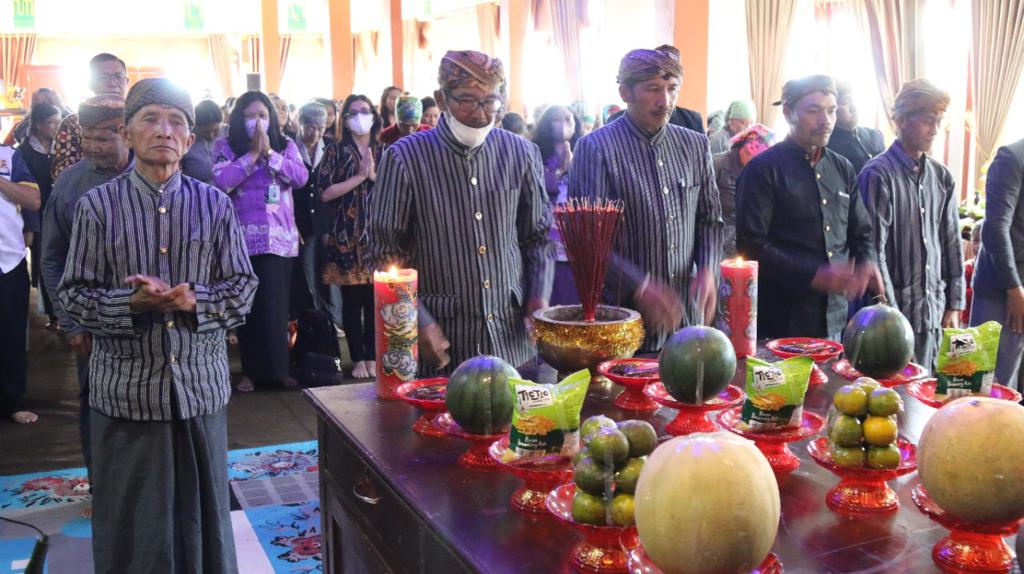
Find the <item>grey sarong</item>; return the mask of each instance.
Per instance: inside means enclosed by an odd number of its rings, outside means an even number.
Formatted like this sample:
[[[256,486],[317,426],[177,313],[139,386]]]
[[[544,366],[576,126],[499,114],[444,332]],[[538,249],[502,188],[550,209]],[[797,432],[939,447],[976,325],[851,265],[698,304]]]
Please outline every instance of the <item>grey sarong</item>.
[[[92,523],[94,567],[97,574],[129,573],[134,574],[236,574],[237,568],[230,514],[230,500],[227,479],[227,451],[226,408],[218,412],[185,420],[163,421],[134,421],[109,417],[95,410],[91,412],[93,503]]]

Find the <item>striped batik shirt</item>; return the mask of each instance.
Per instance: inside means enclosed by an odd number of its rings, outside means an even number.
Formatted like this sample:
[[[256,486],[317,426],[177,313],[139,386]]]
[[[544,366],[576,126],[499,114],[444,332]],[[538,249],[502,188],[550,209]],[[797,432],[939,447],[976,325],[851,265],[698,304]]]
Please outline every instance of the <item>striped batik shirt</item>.
[[[627,114],[581,139],[576,146],[569,176],[569,197],[607,198],[621,200],[624,207],[624,227],[620,236],[621,258],[616,258],[616,267],[622,267],[623,285],[618,284],[619,269],[612,270],[605,290],[613,302],[630,303],[629,298],[646,276],[667,282],[687,303],[684,324],[700,323],[689,287],[694,267],[711,269],[717,278],[722,252],[723,227],[719,194],[715,181],[708,138],[703,134],[670,124],[653,135],[645,133]],[[649,328],[643,350],[656,352],[670,333],[659,333]]]
[[[944,310],[962,310],[965,306],[965,286],[963,256],[959,227],[958,204],[953,177],[943,165],[926,155],[920,163],[909,157],[897,141],[887,151],[868,162],[859,175],[859,189],[873,224],[873,239],[877,253],[887,299],[899,308],[917,333],[930,332],[940,327]]]
[[[553,275],[553,260],[548,234],[552,218],[543,181],[542,164],[538,148],[525,139],[502,129],[491,130],[483,144],[471,150],[457,141],[443,116],[436,129],[404,137],[385,151],[370,200],[366,254],[372,268],[384,269],[393,264],[415,268],[418,272],[421,324],[435,319],[451,343],[452,367],[478,354],[495,354],[515,366],[525,364],[535,353],[524,327],[525,304],[530,298],[548,299]],[[429,374],[433,370],[421,364],[421,372]]]
[[[90,366],[90,403],[93,409],[111,417],[135,420],[166,420],[195,417],[215,412],[226,406],[230,393],[226,330],[242,324],[252,304],[257,283],[230,199],[217,189],[177,173],[163,184],[153,184],[134,170],[91,190],[78,203],[65,272],[58,293],[70,319],[94,334]],[[137,274],[156,276],[171,286],[191,282],[196,301],[195,313],[133,313],[130,306],[133,289],[125,284],[125,277]]]

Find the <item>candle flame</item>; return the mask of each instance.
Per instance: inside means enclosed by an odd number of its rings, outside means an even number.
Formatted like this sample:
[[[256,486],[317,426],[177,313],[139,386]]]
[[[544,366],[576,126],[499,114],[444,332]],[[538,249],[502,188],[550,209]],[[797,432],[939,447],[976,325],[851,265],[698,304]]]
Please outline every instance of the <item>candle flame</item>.
[[[392,265],[389,269],[388,273],[390,278],[393,279],[398,279],[398,268],[394,265]]]

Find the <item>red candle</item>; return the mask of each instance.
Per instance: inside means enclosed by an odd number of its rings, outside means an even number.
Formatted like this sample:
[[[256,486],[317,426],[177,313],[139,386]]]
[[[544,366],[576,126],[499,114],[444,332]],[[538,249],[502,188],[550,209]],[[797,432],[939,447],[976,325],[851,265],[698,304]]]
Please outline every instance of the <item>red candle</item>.
[[[388,400],[398,399],[395,390],[401,384],[415,379],[418,365],[417,272],[413,269],[398,269],[393,267],[387,272],[374,272],[375,334],[376,339],[377,391],[378,398]]]
[[[716,326],[729,337],[734,347],[737,358],[755,355],[757,332],[757,287],[758,265],[757,261],[746,261],[738,258],[723,261],[721,265],[721,283],[719,293],[719,310]]]

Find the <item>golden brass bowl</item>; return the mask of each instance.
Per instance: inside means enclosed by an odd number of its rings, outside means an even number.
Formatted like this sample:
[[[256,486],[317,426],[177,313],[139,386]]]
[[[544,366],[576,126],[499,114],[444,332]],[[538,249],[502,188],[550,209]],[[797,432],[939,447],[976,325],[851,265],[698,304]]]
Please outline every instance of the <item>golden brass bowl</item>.
[[[640,314],[633,310],[610,306],[598,306],[594,323],[583,320],[582,306],[578,305],[550,307],[536,311],[533,316],[539,354],[545,362],[562,373],[572,372],[586,368],[596,375],[596,366],[607,360],[632,357],[642,344],[644,337],[643,323]]]

